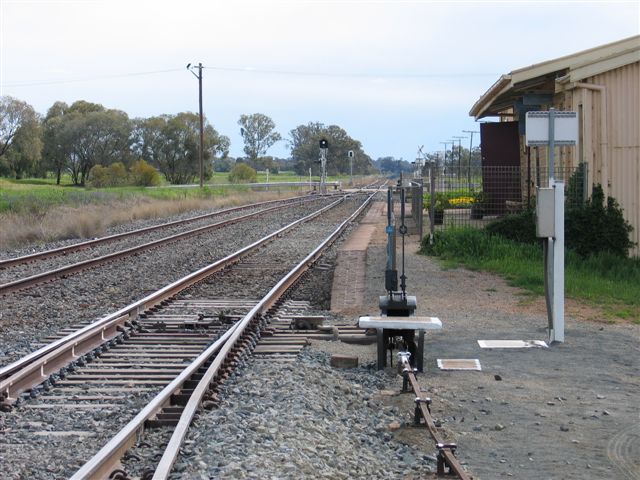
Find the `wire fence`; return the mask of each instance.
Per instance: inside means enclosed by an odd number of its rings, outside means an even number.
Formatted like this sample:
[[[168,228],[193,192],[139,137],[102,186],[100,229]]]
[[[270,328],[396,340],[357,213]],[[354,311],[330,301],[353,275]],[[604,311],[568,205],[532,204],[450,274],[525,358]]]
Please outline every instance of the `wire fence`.
[[[481,227],[496,219],[535,207],[536,187],[548,187],[548,175],[546,166],[537,167],[532,165],[528,167],[507,166],[477,167],[467,168],[460,172],[442,168],[432,168],[428,170],[428,176],[423,179],[423,205],[425,232],[433,225],[435,230],[466,226]],[[586,185],[587,177],[586,164],[581,164],[576,168],[556,167],[555,172],[555,180],[565,182],[566,209],[586,201]],[[413,197],[419,197],[417,185]],[[413,209],[420,209],[415,202]]]

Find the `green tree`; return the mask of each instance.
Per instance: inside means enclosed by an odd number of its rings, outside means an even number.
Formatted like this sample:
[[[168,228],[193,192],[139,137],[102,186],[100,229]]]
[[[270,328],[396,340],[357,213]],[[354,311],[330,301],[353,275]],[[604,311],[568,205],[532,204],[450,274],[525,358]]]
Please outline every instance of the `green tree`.
[[[46,164],[55,170],[58,183],[63,168],[68,169],[75,185],[84,185],[93,166],[97,164],[107,166],[115,162],[129,163],[130,155],[131,134],[132,124],[125,112],[117,110],[107,110],[101,105],[84,101],[78,101],[69,106],[61,102],[55,103],[49,110],[44,122],[45,154]]]
[[[133,135],[134,141],[133,150],[135,154],[160,170],[168,181],[175,184],[192,183],[199,173],[199,115],[189,112],[184,112],[176,115],[166,115],[136,120]],[[204,138],[204,152],[203,156],[206,178],[210,178],[213,167],[212,163],[218,158],[223,159],[228,156],[230,142],[228,137],[219,134],[205,119]]]
[[[56,175],[56,184],[59,185],[61,180],[61,175],[67,165],[67,155],[65,149],[66,146],[62,142],[64,123],[63,115],[68,111],[69,107],[65,102],[55,102],[49,109],[43,121],[43,160],[46,167]]]
[[[248,157],[250,162],[255,164],[259,157],[264,156],[269,148],[282,139],[279,133],[275,131],[275,124],[271,118],[261,113],[256,113],[249,115],[241,115],[238,123],[241,127],[241,132],[244,142],[244,152]]]
[[[2,96],[0,100],[0,171],[20,178],[21,176],[33,174],[40,170],[39,166],[42,150],[42,132],[39,116],[32,107],[25,102],[9,96]]]
[[[294,170],[301,175],[306,175],[310,167],[314,173],[318,173],[320,168],[319,163],[319,142],[321,138],[325,138],[329,144],[327,155],[327,172],[331,175],[349,173],[351,164],[348,155],[348,151],[354,151],[353,168],[354,173],[361,174],[370,173],[373,169],[372,160],[363,150],[360,142],[351,138],[344,129],[335,125],[326,126],[318,122],[310,122],[306,125],[301,125],[290,131],[290,138],[291,156],[294,161]]]

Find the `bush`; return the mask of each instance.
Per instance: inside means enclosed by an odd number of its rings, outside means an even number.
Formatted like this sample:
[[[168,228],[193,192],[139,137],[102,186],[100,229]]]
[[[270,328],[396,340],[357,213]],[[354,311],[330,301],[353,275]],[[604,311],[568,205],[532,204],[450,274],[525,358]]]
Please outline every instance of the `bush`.
[[[600,185],[595,185],[591,197],[584,205],[580,202],[572,205],[568,197],[565,218],[565,247],[573,250],[583,258],[603,252],[609,252],[614,255],[626,258],[629,249],[635,245],[630,239],[630,234],[633,228],[624,218],[621,209],[615,199],[608,197],[606,208],[604,204],[604,194]],[[490,223],[485,228],[487,232],[513,241],[532,244],[536,244],[535,211],[531,209],[518,214],[510,215]]]
[[[133,164],[130,168],[132,184],[138,186],[155,186],[160,184],[160,172],[141,158]]]
[[[500,219],[487,224],[485,228],[487,232],[516,242],[533,244],[537,243],[536,230],[536,219],[534,209],[528,209],[520,213],[509,215]]]
[[[582,206],[570,208],[567,212],[565,227],[565,243],[567,247],[576,251],[580,256],[585,257],[603,252],[609,252],[616,256],[627,257],[629,249],[636,244],[630,240],[630,234],[633,228],[623,217],[622,209],[614,198],[608,196],[605,208],[603,188],[599,185],[595,185],[590,199]]]
[[[231,183],[251,183],[256,182],[257,178],[257,171],[246,164],[242,163],[237,163],[233,168],[230,173],[228,177]]]
[[[105,167],[99,164],[92,167],[89,173],[89,178],[88,182],[90,186],[97,188],[113,187],[125,185],[127,183],[128,177],[127,171],[124,165],[120,162],[117,162]]]

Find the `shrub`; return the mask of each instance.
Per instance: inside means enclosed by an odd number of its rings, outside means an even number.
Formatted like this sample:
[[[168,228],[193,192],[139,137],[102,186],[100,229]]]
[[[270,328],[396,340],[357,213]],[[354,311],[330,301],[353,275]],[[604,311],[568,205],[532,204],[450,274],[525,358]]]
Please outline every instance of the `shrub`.
[[[257,178],[257,174],[256,170],[244,163],[237,163],[233,168],[230,173],[228,177],[231,183],[249,183],[256,182]]]
[[[92,167],[89,173],[89,178],[88,182],[90,186],[97,188],[112,187],[125,185],[127,183],[128,175],[125,166],[120,162],[116,162],[106,167],[99,164]]]
[[[536,217],[533,209],[528,209],[520,213],[509,215],[487,224],[485,228],[487,232],[516,242],[533,244],[537,243],[536,230]]]
[[[565,239],[566,246],[574,250],[582,257],[586,257],[606,251],[621,257],[627,257],[629,249],[636,244],[630,240],[630,234],[633,228],[623,217],[622,209],[614,198],[607,197],[606,208],[604,202],[604,193],[601,185],[595,185],[590,199],[583,205],[570,208],[567,212],[565,227],[566,234]]]
[[[141,158],[133,164],[130,169],[133,185],[140,186],[155,186],[160,184],[160,174],[158,170]]]

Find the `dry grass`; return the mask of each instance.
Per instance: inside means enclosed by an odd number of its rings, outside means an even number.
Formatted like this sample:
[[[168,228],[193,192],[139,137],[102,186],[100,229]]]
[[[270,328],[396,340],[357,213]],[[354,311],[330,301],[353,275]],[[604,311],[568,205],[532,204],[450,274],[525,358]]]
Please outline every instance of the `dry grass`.
[[[288,192],[246,192],[241,194],[233,194],[207,199],[190,198],[177,200],[158,200],[145,197],[134,197],[125,201],[114,201],[102,204],[91,204],[80,207],[56,206],[43,213],[0,213],[0,249],[22,248],[28,245],[67,239],[86,239],[104,235],[108,228],[137,220],[150,219],[159,219],[186,212],[209,211],[256,202],[289,197],[296,194]]]

